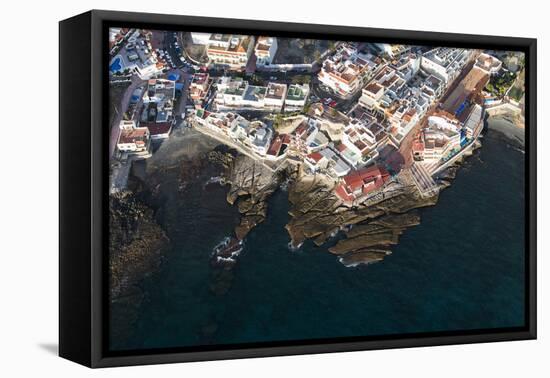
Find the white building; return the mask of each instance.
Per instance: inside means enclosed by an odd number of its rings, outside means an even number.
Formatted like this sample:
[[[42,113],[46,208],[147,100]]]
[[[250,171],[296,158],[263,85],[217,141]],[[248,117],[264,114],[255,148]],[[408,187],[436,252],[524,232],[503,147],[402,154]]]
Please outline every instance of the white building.
[[[145,127],[135,127],[137,128],[125,129],[127,128],[121,130],[117,143],[117,147],[119,151],[124,152],[136,153],[140,153],[148,151],[149,147],[149,130]]]
[[[259,66],[271,65],[277,51],[278,46],[277,42],[277,38],[273,37],[259,36],[256,43],[255,50],[255,54],[257,59],[256,64]]]
[[[379,43],[375,43],[376,47],[381,51],[387,54],[392,58],[397,57],[406,52],[410,50],[410,45],[395,44]]]
[[[175,97],[175,82],[167,79],[150,79],[148,82],[148,86],[143,98],[143,103],[156,102],[166,102],[173,101]]]
[[[478,136],[483,126],[483,109],[479,104],[475,104],[472,109],[468,117],[464,123],[464,126],[466,133],[467,138],[473,138]]]
[[[325,172],[336,177],[342,177],[350,172],[350,168],[338,154],[330,148],[325,148],[307,155],[304,161],[312,172]]]
[[[310,92],[310,88],[308,84],[301,84],[303,85],[295,84],[291,84],[288,89],[285,101],[285,110],[290,111],[288,110],[293,110],[302,109],[305,105]]]
[[[369,110],[369,111],[373,111],[377,107],[379,102],[384,94],[384,87],[376,82],[372,82],[362,89],[362,95],[358,101],[359,105]]]
[[[254,36],[222,34],[211,34],[207,47],[207,53],[210,63],[227,67],[230,69],[240,70],[245,68],[252,53],[254,48]]]
[[[265,156],[271,144],[272,139],[273,135],[273,130],[260,121],[255,121],[251,123],[251,131],[249,137],[251,147],[253,151],[262,156]]]
[[[376,139],[374,135],[363,122],[357,119],[351,119],[349,123],[345,126],[342,138],[342,143],[357,155],[362,156],[366,154],[376,146]]]
[[[243,101],[243,96],[245,91],[248,87],[248,82],[240,78],[223,77],[217,80],[216,87],[217,89],[215,101],[218,105],[231,106],[238,106],[242,105]]]
[[[236,105],[245,108],[265,108],[266,104],[265,100],[267,92],[267,87],[259,86],[248,85],[245,90],[242,96],[242,101],[240,105]]]
[[[429,51],[422,56],[421,67],[424,70],[441,78],[447,86],[458,76],[463,66],[469,61],[473,54],[473,50],[457,48],[438,47]]]
[[[112,58],[109,64],[109,72],[111,75],[116,74],[122,74],[126,72],[139,76],[143,81],[163,73],[165,66],[158,58],[150,43],[151,35],[151,31],[135,30],[132,34],[128,36],[125,44],[121,47],[116,56]],[[123,43],[124,39],[119,43]]]
[[[250,122],[239,115],[236,120],[231,123],[231,127],[228,132],[229,136],[237,141],[244,142],[247,138],[249,134],[250,130]]]
[[[280,111],[284,104],[287,93],[287,85],[283,84],[275,83],[269,82],[267,88],[264,101],[266,107],[270,107],[276,109]]]
[[[442,79],[435,75],[430,75],[427,79],[422,82],[422,88],[426,94],[432,98],[432,101],[439,98],[443,95],[445,88],[445,83]]]
[[[477,58],[475,66],[486,72],[491,75],[498,73],[502,67],[502,62],[494,56],[485,53],[481,53]]]
[[[281,111],[287,96],[287,84],[269,82],[267,86],[258,86],[252,85],[240,78],[221,77],[216,83],[217,93],[216,92],[215,102],[220,110],[226,107],[232,108],[255,109],[264,109],[274,111]]]
[[[319,81],[334,91],[336,95],[343,98],[347,98],[358,92],[362,87],[372,76],[380,63],[379,58],[358,53],[354,46],[347,44],[342,44],[335,54],[325,60],[321,70],[318,75]]]
[[[372,113],[378,112],[382,116],[387,108],[388,108],[402,97],[402,93],[406,85],[406,80],[399,75],[397,70],[389,66],[384,66],[369,83],[362,90],[362,95],[357,103]]]
[[[392,61],[391,67],[395,69],[402,78],[407,82],[413,78],[418,72],[420,68],[421,59],[418,55],[411,53],[404,54],[396,61]]]
[[[423,130],[424,145],[423,160],[427,162],[438,161],[454,151],[460,150],[461,132],[462,127],[456,119],[451,119],[440,116],[430,116],[428,119],[428,127]]]
[[[418,113],[408,100],[403,100],[399,106],[390,114],[388,119],[391,127],[390,135],[392,140],[395,144],[400,145],[401,141],[403,140],[419,121]]]
[[[203,45],[207,45],[209,42],[211,37],[211,33],[201,33],[194,32],[190,33],[194,44]]]
[[[122,130],[131,130],[136,128],[137,126],[135,120],[121,120],[119,124],[119,128]]]

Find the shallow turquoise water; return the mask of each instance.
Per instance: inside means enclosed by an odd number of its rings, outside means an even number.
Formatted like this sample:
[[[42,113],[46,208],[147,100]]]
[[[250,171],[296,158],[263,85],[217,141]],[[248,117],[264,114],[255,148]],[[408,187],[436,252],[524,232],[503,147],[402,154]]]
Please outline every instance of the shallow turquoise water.
[[[209,255],[214,245],[231,232],[238,219],[237,210],[225,203],[225,189],[214,185],[204,189],[199,184],[184,197],[176,195],[176,184],[167,179],[162,189],[168,199],[159,217],[166,227],[175,249],[168,254],[160,272],[147,279],[142,285],[148,293],[134,335],[127,340],[114,340],[112,344],[115,349],[131,349],[322,338],[523,326],[524,319],[524,156],[490,131],[483,140],[483,146],[459,170],[451,187],[443,191],[436,206],[420,210],[422,224],[406,231],[391,255],[380,263],[348,269],[324,249],[307,242],[299,252],[290,252],[287,247],[289,239],[284,227],[288,219],[288,203],[286,193],[278,192],[271,198],[268,218],[249,235],[234,274],[233,286],[227,294],[219,297],[210,294],[211,273]]]

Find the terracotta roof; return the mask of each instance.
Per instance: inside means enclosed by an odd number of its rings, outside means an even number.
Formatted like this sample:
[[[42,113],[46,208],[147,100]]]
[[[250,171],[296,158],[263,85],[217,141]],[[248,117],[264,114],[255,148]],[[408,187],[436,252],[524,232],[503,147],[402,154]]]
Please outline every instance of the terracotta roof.
[[[323,154],[322,156],[319,152],[314,152],[306,156],[317,163],[323,158]]]
[[[147,130],[144,126],[139,128],[131,129],[127,129],[121,130],[121,132],[118,143],[125,144],[129,143],[144,144],[147,138]]]
[[[384,88],[379,84],[375,82],[373,82],[371,83],[365,87],[365,90],[373,94],[375,94],[379,92],[379,91]]]
[[[268,155],[274,156],[278,156],[280,150],[283,143],[283,138],[281,135],[277,135],[273,140],[267,152]]]
[[[160,123],[151,122],[146,124],[142,123],[140,124],[143,126],[147,127],[149,131],[151,136],[165,134],[170,132],[172,125],[170,122],[166,122]]]
[[[357,189],[366,183],[374,180],[377,188],[382,186],[385,181],[389,178],[389,173],[382,167],[377,166],[373,166],[368,168],[358,170],[351,173],[347,175],[343,178],[345,184],[353,191]]]
[[[345,201],[352,201],[354,200],[354,196],[351,195],[346,192],[346,189],[345,189],[343,184],[339,184],[335,189],[335,192],[338,197]]]

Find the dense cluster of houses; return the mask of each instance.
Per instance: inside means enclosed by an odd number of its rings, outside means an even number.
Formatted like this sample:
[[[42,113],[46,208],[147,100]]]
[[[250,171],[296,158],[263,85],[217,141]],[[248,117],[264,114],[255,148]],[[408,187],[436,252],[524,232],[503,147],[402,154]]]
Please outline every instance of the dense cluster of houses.
[[[245,68],[253,54],[255,57],[255,64],[258,66],[267,66],[272,63],[278,48],[277,38],[265,36],[254,37],[254,36],[213,33],[212,33],[191,33],[192,40],[194,44],[205,46],[209,64],[225,67],[234,70],[241,70]]]
[[[251,85],[248,81],[242,78],[225,76],[220,78],[215,82],[216,90],[216,96],[214,102],[219,110],[241,110],[252,109],[257,110],[261,109],[273,112],[281,112],[284,105],[286,110],[298,110],[303,108],[306,104],[310,89],[308,84],[293,84],[289,85],[282,83],[269,82],[266,86]]]
[[[336,94],[342,98],[347,98],[358,92],[371,78],[374,73],[382,63],[382,59],[379,57],[359,53],[355,43],[341,43],[338,47],[335,53],[324,60],[321,70],[318,75],[319,81],[333,90]]]
[[[413,53],[407,52],[380,69],[375,76],[362,90],[362,94],[357,103],[369,112],[385,119],[387,129],[392,142],[398,146],[401,142],[443,94],[448,86],[458,75],[472,56],[472,51],[463,49],[436,48],[421,56]],[[417,75],[422,68],[422,75]]]
[[[289,134],[279,134],[270,126],[258,121],[250,122],[233,112],[249,109],[264,109],[277,112],[290,105],[300,108],[305,105],[310,88],[305,86],[270,83],[266,87],[250,85],[245,79],[234,77],[222,77],[217,80],[215,102],[218,113],[201,112],[195,115],[197,123],[243,144],[262,159],[277,160],[292,155],[300,158],[309,172],[328,175],[338,182],[335,192],[345,203],[353,203],[364,199],[384,186],[389,179],[389,173],[377,163],[381,149],[388,143],[398,148],[403,140],[433,107],[473,55],[471,50],[437,48],[420,55],[398,45],[384,45],[380,47],[392,58],[388,61],[359,53],[354,43],[339,44],[335,54],[325,59],[318,79],[342,98],[360,92],[356,108],[361,109],[358,117],[342,115],[336,122],[329,115],[335,112],[320,104]],[[415,160],[436,163],[451,157],[479,132],[482,110],[479,105],[474,105],[465,120],[459,121],[454,115],[441,110],[428,118],[426,127],[415,135],[412,150]],[[336,139],[321,129],[324,122],[340,124],[341,129]],[[477,61],[491,69],[496,63],[489,58]],[[295,103],[296,92],[302,92]]]
[[[119,125],[120,131],[117,146],[119,151],[133,155],[142,157],[146,157],[150,156],[150,140],[167,139],[175,122],[174,109],[174,105],[176,94],[176,81],[167,79],[149,79],[145,88],[141,87],[134,90],[130,99],[130,103]]]
[[[447,160],[460,151],[464,145],[478,135],[481,130],[482,124],[482,115],[483,111],[481,105],[475,104],[472,109],[465,122],[461,122],[452,114],[442,111],[438,111],[428,118],[428,126],[421,130],[416,134],[412,149],[414,160],[426,162],[428,166],[432,166],[438,162]]]
[[[415,161],[433,165],[450,158],[479,134],[483,109],[475,103],[468,104],[468,111],[460,117],[441,109],[434,110],[435,105],[474,56],[474,51],[460,48],[435,48],[428,51],[413,49],[409,46],[383,43],[373,44],[380,52],[375,54],[365,53],[363,46],[352,42],[338,43],[328,55],[324,54],[317,78],[321,84],[331,89],[336,96],[342,99],[357,98],[346,115],[320,102],[313,103],[296,120],[296,124],[283,133],[276,123],[276,115],[260,120],[249,120],[242,116],[248,111],[264,111],[271,113],[303,111],[308,103],[311,91],[309,84],[293,84],[271,81],[264,85],[255,85],[240,75],[211,76],[206,70],[194,73],[189,83],[188,94],[195,108],[189,123],[233,142],[260,159],[276,162],[289,157],[302,162],[306,172],[325,175],[334,179],[336,195],[345,203],[352,204],[364,200],[384,187],[390,180],[390,174],[379,162],[381,150],[389,144],[396,149],[428,113],[426,128],[415,132],[412,142],[412,153]],[[156,79],[165,67],[151,44],[151,33],[143,30],[112,29],[110,35],[112,59],[110,70],[115,73],[129,68],[147,83],[146,87],[138,87],[132,95],[128,109],[119,125],[120,133],[117,145],[120,151],[129,155],[148,157],[152,140],[167,138],[175,122],[174,109],[178,78]],[[225,69],[242,71],[253,58],[256,66],[271,66],[278,49],[278,39],[273,37],[207,33],[191,33],[192,43],[204,45],[209,65],[220,65]],[[475,67],[490,75],[499,71],[503,63],[489,54],[476,54]]]

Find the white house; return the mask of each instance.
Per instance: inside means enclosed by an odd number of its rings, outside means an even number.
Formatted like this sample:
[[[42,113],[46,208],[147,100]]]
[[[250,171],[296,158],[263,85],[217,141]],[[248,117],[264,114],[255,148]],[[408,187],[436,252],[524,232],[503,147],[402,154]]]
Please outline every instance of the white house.
[[[447,86],[457,77],[460,72],[460,70],[472,56],[473,50],[457,48],[438,47],[429,51],[422,56],[421,65],[422,69],[441,78]]]
[[[211,37],[211,33],[202,33],[192,32],[191,34],[192,40],[194,44],[203,45],[207,45],[209,42]]]
[[[257,59],[256,64],[259,66],[263,66],[270,65],[274,58],[277,51],[278,46],[277,42],[277,38],[273,37],[259,36],[256,43],[255,50],[255,54]]]
[[[125,152],[138,153],[147,151],[149,147],[149,130],[145,127],[136,127],[138,128],[126,129],[121,130],[117,144],[118,151]]]
[[[268,83],[268,84],[264,100],[265,106],[270,107],[281,110],[283,106],[287,92],[287,84],[272,83]]]
[[[285,109],[288,110],[300,109],[304,107],[306,103],[310,91],[309,84],[291,84],[288,89],[287,94],[285,101]]]

